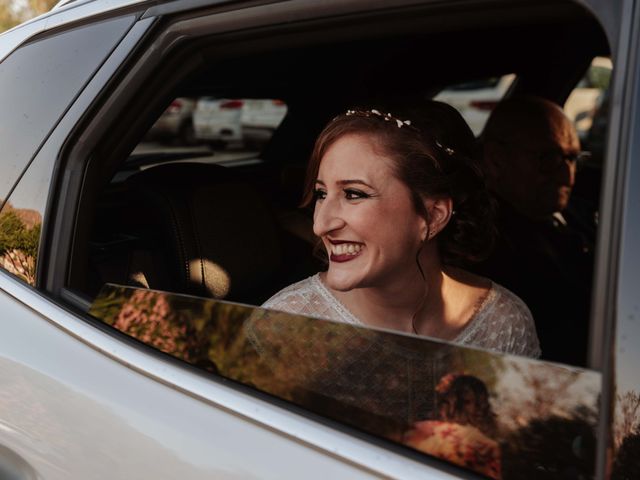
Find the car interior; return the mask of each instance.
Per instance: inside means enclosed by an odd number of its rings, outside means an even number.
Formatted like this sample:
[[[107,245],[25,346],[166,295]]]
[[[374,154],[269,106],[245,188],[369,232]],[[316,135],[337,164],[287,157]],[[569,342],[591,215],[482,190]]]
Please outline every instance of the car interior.
[[[364,14],[347,22],[329,19],[231,34],[199,34],[171,50],[159,65],[131,73],[146,81],[126,105],[117,107],[117,120],[101,127],[86,165],[73,236],[73,249],[65,286],[89,302],[107,282],[259,305],[281,288],[323,269],[323,261],[313,254],[312,211],[299,208],[306,165],[316,136],[329,119],[355,105],[369,105],[400,98],[420,104],[447,86],[515,72],[516,79],[507,95],[538,95],[562,105],[596,56],[610,56],[604,33],[588,12],[573,4],[537,2],[516,10],[495,2],[463,14],[440,6],[437,15],[425,7],[394,10],[381,14]],[[147,131],[174,98],[204,96],[225,99],[281,99],[287,106],[287,115],[260,151],[224,161],[225,151],[174,147],[144,151],[139,148]],[[580,194],[597,212],[601,167],[580,171],[590,181]]]

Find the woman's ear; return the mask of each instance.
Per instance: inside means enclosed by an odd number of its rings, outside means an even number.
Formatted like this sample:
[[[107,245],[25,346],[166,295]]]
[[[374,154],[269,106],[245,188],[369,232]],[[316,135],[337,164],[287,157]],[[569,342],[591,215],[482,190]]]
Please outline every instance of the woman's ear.
[[[451,198],[441,198],[439,199],[429,199],[425,200],[425,208],[428,213],[428,222],[427,241],[432,239],[446,227],[451,218],[453,210],[453,203]]]

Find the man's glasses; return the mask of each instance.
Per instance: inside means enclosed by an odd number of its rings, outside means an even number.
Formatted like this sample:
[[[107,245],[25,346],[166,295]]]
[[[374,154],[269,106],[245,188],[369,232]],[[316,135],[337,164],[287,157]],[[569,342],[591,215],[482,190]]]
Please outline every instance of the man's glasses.
[[[531,152],[538,158],[539,171],[542,173],[553,173],[563,166],[566,162],[578,166],[591,158],[591,152],[587,151],[582,151],[575,153],[566,153],[559,151],[551,151],[547,152]]]
[[[588,151],[582,151],[575,153],[565,153],[560,150],[552,150],[540,152],[536,150],[524,149],[517,145],[500,140],[492,139],[496,143],[513,148],[531,155],[537,160],[539,171],[545,174],[554,173],[568,162],[569,163],[578,167],[583,163],[591,158],[592,154]]]

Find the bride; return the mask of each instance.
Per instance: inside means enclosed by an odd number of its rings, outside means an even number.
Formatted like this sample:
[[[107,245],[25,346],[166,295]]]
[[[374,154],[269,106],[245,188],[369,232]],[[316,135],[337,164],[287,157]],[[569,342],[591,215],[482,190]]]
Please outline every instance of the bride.
[[[540,352],[533,319],[526,305],[510,291],[486,278],[476,276],[458,267],[466,262],[480,260],[488,253],[493,241],[492,207],[480,173],[472,160],[474,137],[465,122],[453,108],[438,102],[431,102],[418,108],[389,113],[385,110],[367,109],[350,110],[332,120],[318,136],[308,167],[303,206],[314,206],[314,232],[327,253],[328,269],[282,290],[263,304],[268,308],[356,324],[388,329],[525,356],[538,357]]]

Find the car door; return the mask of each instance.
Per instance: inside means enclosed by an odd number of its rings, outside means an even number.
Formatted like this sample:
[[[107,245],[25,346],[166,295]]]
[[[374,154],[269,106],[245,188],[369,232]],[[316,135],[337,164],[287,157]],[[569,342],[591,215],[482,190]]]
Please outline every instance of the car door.
[[[266,31],[285,32],[283,24],[293,27],[283,37],[333,17],[336,37],[351,38],[350,25],[362,25],[373,10],[381,17],[388,11],[407,29],[411,15],[448,20],[465,9],[459,6],[445,14],[424,1],[424,10],[411,11],[403,1],[373,7],[357,2],[297,2],[263,5],[219,5],[213,1],[196,7],[182,1],[136,6],[119,5],[117,10],[59,26],[50,35],[64,37],[86,27],[90,33],[101,22],[126,25],[105,47],[104,62],[76,77],[82,80],[60,111],[44,119],[42,138],[32,136],[23,161],[7,178],[6,199],[23,222],[39,213],[43,236],[37,235],[35,251],[0,273],[4,333],[0,338],[0,375],[4,382],[0,435],[0,465],[27,478],[248,477],[331,478],[473,478],[478,469],[464,469],[409,448],[394,436],[388,436],[365,414],[366,422],[348,417],[354,410],[327,411],[323,403],[294,401],[280,390],[268,387],[232,369],[220,373],[180,354],[176,348],[155,342],[129,328],[112,328],[131,296],[146,290],[130,286],[121,291],[105,284],[99,297],[88,295],[83,287],[89,277],[83,256],[91,255],[88,236],[83,239],[83,226],[95,221],[93,203],[112,174],[170,100],[173,84],[161,85],[152,78],[172,79],[165,70],[187,68],[198,61],[193,49],[198,41],[209,41],[203,55],[230,55],[249,37],[233,38],[246,32],[267,43]],[[576,377],[571,408],[584,403],[596,410],[597,426],[591,411],[587,425],[596,429],[597,463],[584,467],[604,479],[615,395],[637,391],[637,377],[625,370],[625,392],[612,390],[623,381],[612,379],[635,361],[616,349],[618,370],[609,361],[613,343],[633,350],[625,341],[638,337],[632,327],[633,303],[634,255],[633,181],[633,120],[626,99],[634,98],[635,70],[625,62],[637,24],[629,2],[587,5],[607,36],[616,70],[609,121],[609,142],[604,176],[591,332],[591,358],[587,369],[509,357],[453,346],[444,357],[459,369],[482,365],[483,380],[502,375],[502,384],[514,388],[527,379]],[[283,317],[284,325],[308,325],[311,331],[336,333],[328,322]],[[196,311],[221,308],[209,299],[198,299],[188,310],[187,320],[197,320]],[[167,319],[185,298],[178,292],[169,292]],[[535,460],[514,466],[523,474],[536,474]],[[106,312],[96,307],[115,292],[116,307]],[[441,344],[424,339],[410,348],[437,350]],[[243,313],[243,325],[264,312],[255,307]],[[405,338],[381,335],[381,343],[404,344]],[[293,346],[317,337],[308,334],[293,338]],[[306,371],[293,369],[292,377],[301,382]],[[584,454],[580,448],[571,462],[578,464]],[[518,7],[518,2],[504,2],[505,11]],[[576,436],[568,435],[563,445],[574,445]],[[540,443],[553,444],[547,430]],[[151,291],[155,303],[165,294]],[[216,34],[227,49],[215,46]],[[22,227],[31,232],[38,220]],[[256,344],[247,338],[246,349]],[[577,4],[564,2],[568,10]]]

